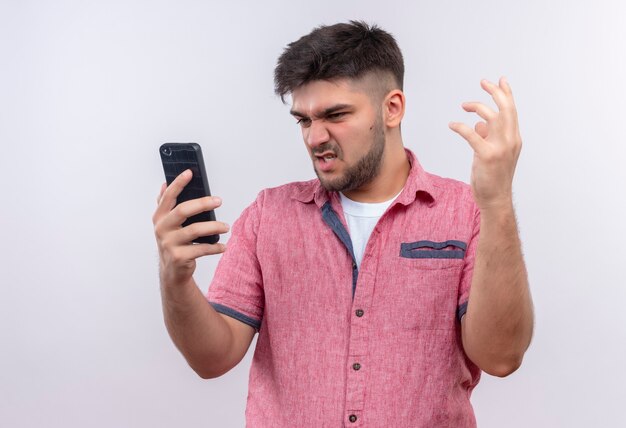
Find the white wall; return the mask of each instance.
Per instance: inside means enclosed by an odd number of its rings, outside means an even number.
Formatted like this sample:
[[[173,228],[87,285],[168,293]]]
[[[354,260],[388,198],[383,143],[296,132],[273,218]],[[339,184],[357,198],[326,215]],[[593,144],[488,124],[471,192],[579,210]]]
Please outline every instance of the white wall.
[[[536,309],[536,334],[522,369],[504,380],[485,376],[472,397],[480,427],[623,427],[626,338],[624,266],[626,258],[624,170],[626,72],[624,2],[597,1],[592,8],[575,2],[442,1],[438,2],[364,1],[230,1],[15,1],[0,1],[0,293],[0,425],[4,427],[243,427],[250,352],[238,368],[217,380],[201,381],[188,367],[169,340],[162,322],[157,276],[157,257],[150,216],[163,178],[157,148],[164,141],[196,141],[203,144],[212,190],[226,201],[216,215],[231,224],[262,188],[314,177],[295,123],[273,92],[272,69],[284,46],[317,26],[355,18],[376,22],[396,36],[405,55],[408,110],[402,127],[406,145],[416,151],[424,167],[437,174],[468,180],[472,154],[467,144],[446,128],[449,120],[474,120],[459,108],[462,100],[487,100],[478,80],[508,75],[517,101],[524,145],[515,182],[516,204]],[[196,278],[206,291],[217,261],[217,257],[201,260]]]

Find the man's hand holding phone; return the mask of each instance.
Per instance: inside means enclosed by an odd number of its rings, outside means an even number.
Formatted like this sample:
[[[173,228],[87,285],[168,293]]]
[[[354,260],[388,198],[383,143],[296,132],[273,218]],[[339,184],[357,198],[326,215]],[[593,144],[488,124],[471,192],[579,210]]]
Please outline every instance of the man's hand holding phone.
[[[168,187],[164,182],[157,201],[158,205],[153,217],[153,222],[160,258],[160,274],[162,286],[181,286],[187,284],[192,278],[196,265],[196,259],[203,256],[222,253],[226,249],[225,245],[220,243],[210,244],[201,243],[197,244],[191,242],[200,237],[227,233],[230,225],[217,221],[209,221],[193,223],[183,227],[183,223],[189,218],[200,213],[213,210],[221,205],[221,198],[213,196],[209,196],[190,200],[177,204],[177,198],[192,178],[192,170],[187,170],[181,173]]]
[[[161,294],[165,324],[172,340],[193,369],[203,378],[217,377],[231,369],[243,358],[254,336],[254,328],[226,315],[218,313],[207,301],[206,297],[199,288],[193,278],[197,258],[207,255],[223,253],[226,248],[224,244],[218,243],[219,235],[229,231],[229,225],[215,220],[214,210],[222,204],[220,198],[213,196],[197,196],[197,190],[192,189],[197,177],[206,178],[200,163],[192,159],[190,168],[184,167],[182,173],[168,174],[169,169],[165,167],[167,184],[163,184],[157,201],[158,205],[153,217],[153,221],[160,259]],[[190,161],[175,162],[177,167]],[[201,195],[211,195],[203,190]],[[162,153],[169,158],[169,153]]]

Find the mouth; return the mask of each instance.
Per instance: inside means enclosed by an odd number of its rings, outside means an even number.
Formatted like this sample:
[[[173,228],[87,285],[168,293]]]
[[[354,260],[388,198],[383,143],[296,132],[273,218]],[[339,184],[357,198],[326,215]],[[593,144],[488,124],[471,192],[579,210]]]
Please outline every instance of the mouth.
[[[337,157],[334,153],[330,152],[325,152],[320,154],[315,154],[315,162],[319,170],[323,172],[328,172],[332,170],[335,164]]]
[[[327,151],[320,154],[314,154],[315,157],[320,161],[329,161],[336,158],[337,157],[335,153]]]
[[[317,156],[317,159],[321,162],[328,162],[334,160],[332,159],[336,159],[336,156],[330,155],[326,155],[328,156]]]

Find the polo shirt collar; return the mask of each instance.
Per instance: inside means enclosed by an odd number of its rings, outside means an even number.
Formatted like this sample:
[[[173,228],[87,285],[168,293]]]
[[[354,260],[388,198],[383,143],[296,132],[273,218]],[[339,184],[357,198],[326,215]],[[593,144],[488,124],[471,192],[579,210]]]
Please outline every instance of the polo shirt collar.
[[[405,149],[411,168],[405,186],[395,202],[405,205],[409,205],[417,199],[421,200],[429,206],[434,205],[436,198],[436,187],[427,173],[423,169],[414,153],[410,150],[406,148]],[[317,178],[309,182],[294,195],[294,199],[304,203],[315,202],[317,206],[321,208],[333,197],[338,198],[337,192],[330,192],[323,188]]]
[[[409,205],[418,199],[430,206],[434,205],[437,198],[437,187],[434,185],[430,176],[422,167],[414,153],[410,150],[406,148],[405,149],[411,167],[407,181],[403,190],[400,195],[395,201],[404,205]]]

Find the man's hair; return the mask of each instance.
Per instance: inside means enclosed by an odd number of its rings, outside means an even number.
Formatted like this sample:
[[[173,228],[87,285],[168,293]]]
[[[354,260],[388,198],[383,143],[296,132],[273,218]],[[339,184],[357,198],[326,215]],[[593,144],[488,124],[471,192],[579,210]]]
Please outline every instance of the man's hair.
[[[396,88],[403,89],[404,66],[402,54],[393,36],[375,25],[369,25],[361,21],[351,21],[328,26],[316,27],[312,32],[289,44],[279,58],[274,72],[275,92],[284,101],[284,97],[300,86],[315,80],[331,80],[337,78],[359,78],[370,72],[389,73],[394,77]]]

